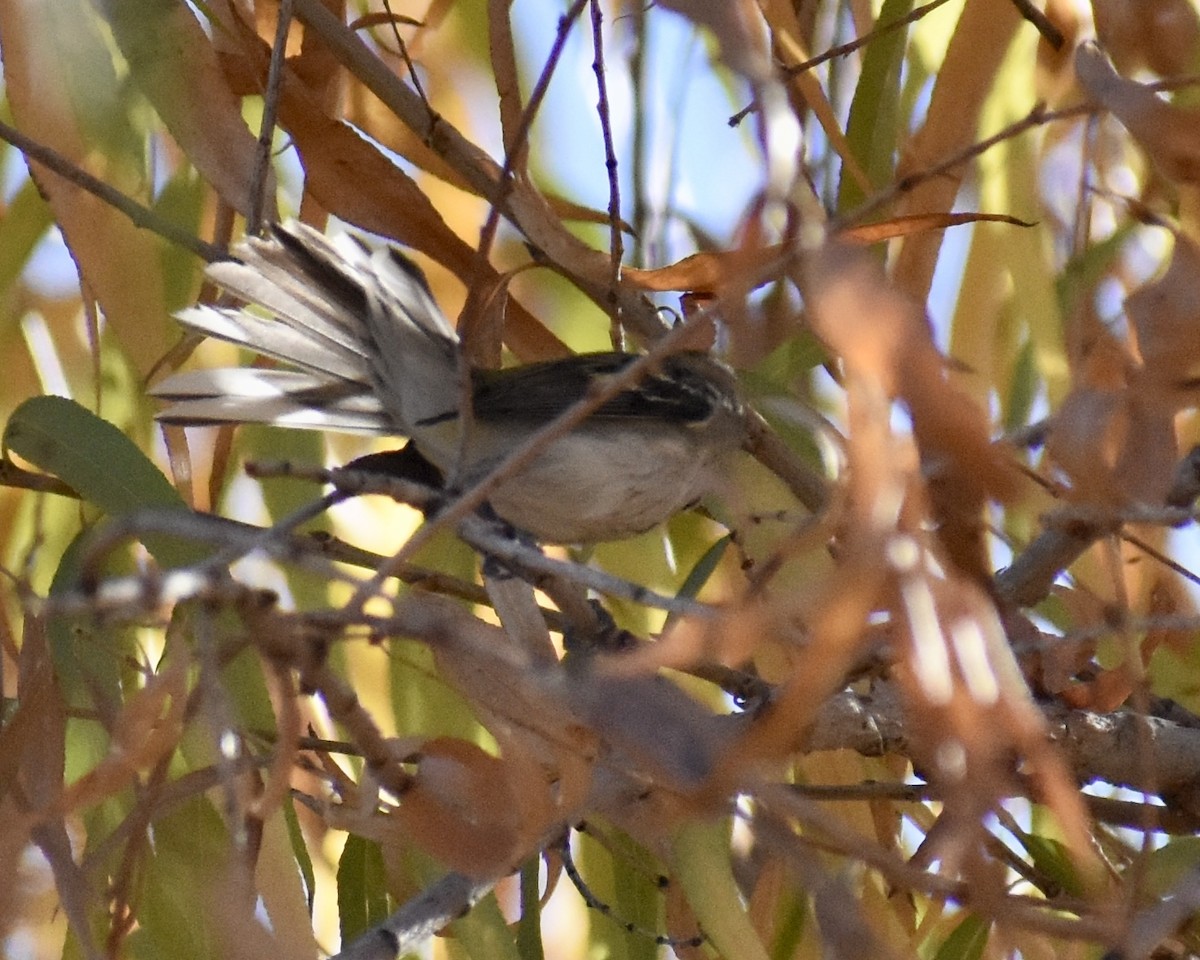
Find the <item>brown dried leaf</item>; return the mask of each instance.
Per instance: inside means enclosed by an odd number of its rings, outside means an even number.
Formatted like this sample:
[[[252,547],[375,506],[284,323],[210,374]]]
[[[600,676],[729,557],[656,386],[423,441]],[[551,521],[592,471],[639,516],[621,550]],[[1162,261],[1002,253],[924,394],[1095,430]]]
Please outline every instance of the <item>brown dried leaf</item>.
[[[724,251],[706,251],[690,255],[670,265],[654,269],[625,268],[621,274],[626,281],[641,289],[658,292],[675,291],[703,292],[715,295],[725,284],[745,282],[765,263],[784,257],[789,247],[786,243],[765,246],[746,246]],[[889,220],[845,229],[837,233],[835,239],[848,244],[867,245],[930,231],[979,222],[1000,222],[1030,228],[1033,224],[1008,215],[979,213],[936,213],[893,218]]]
[[[1020,757],[1039,796],[1056,815],[1077,866],[1093,879],[1100,876],[1089,833],[1089,818],[1061,757],[1051,747],[1044,717],[1033,702],[994,606],[978,588],[957,578],[944,576],[931,564],[925,550],[914,540],[912,562],[898,565],[898,604],[894,614],[908,638],[897,650],[903,661],[896,673],[905,690],[911,740],[930,776],[946,787],[945,819],[934,849],[925,852],[942,860],[944,869],[954,871],[982,836],[982,818],[1014,787],[1013,758]]]
[[[426,742],[421,749],[412,788],[405,793],[393,817],[418,846],[451,868],[475,877],[490,876],[509,867],[526,852],[521,849],[523,796],[513,788],[505,762],[489,755],[477,746],[461,739],[442,737]]]
[[[927,231],[944,229],[956,226],[981,222],[995,222],[1030,228],[1037,224],[1007,215],[982,213],[931,213],[895,217],[885,221],[845,229],[836,234],[836,239],[848,243],[871,244],[922,233]]]
[[[916,305],[890,288],[879,265],[862,252],[847,247],[830,245],[814,256],[806,266],[802,287],[809,305],[813,328],[834,354],[842,358],[849,373],[877,386],[885,396],[894,396],[899,389],[906,354],[919,354],[932,348],[928,329]]]
[[[128,786],[131,780],[175,749],[182,734],[187,701],[185,685],[188,666],[186,659],[180,658],[128,698],[117,718],[112,733],[112,748],[97,766],[71,784],[63,796],[62,809],[69,812],[87,809]]]
[[[1077,78],[1089,94],[1114,114],[1141,145],[1167,178],[1191,183],[1200,181],[1200,111],[1171,104],[1163,100],[1146,86],[1120,76],[1100,48],[1093,43],[1086,43],[1077,48],[1075,60]]]
[[[376,141],[422,170],[468,193],[481,195],[474,185],[434,151],[426,140],[415,133],[376,96],[355,77],[348,77],[344,104],[345,118]]]
[[[763,248],[740,247],[733,250],[695,253],[665,267],[653,269],[624,268],[621,273],[625,281],[641,289],[655,292],[678,291],[703,292],[716,294],[723,285],[750,277],[763,263],[782,255],[785,249],[782,244]]]
[[[933,343],[925,316],[915,303],[888,285],[880,267],[863,252],[831,246],[811,261],[805,274],[806,290],[814,330],[845,363],[848,372],[864,384],[871,384],[887,397],[898,396],[908,406],[921,461],[931,479],[929,490],[935,520],[941,529],[940,538],[951,560],[981,583],[987,576],[979,514],[988,495],[1003,499],[1013,496],[1018,478],[1004,451],[991,443],[987,415],[970,396],[949,381],[945,363]],[[857,470],[871,463],[869,448]]]

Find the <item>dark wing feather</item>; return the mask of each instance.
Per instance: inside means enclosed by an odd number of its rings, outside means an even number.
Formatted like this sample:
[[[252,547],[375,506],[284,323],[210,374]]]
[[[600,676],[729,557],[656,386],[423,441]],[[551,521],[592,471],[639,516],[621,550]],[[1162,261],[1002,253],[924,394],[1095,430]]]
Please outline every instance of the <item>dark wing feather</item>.
[[[638,358],[635,354],[615,352],[581,354],[571,363],[552,360],[499,371],[478,371],[474,372],[473,399],[476,418],[485,421],[549,422],[584,397],[593,384],[618,374]],[[625,389],[604,403],[592,416],[596,418],[663,419],[686,423],[701,423],[711,416],[717,401],[712,384],[692,368],[686,354],[667,357],[661,364],[661,372],[648,373],[635,386]]]

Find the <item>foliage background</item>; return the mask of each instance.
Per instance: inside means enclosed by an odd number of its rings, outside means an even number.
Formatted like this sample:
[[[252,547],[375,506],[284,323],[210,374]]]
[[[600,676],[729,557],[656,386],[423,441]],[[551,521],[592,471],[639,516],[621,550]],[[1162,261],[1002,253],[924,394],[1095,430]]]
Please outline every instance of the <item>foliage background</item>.
[[[185,4],[179,0],[8,0],[0,9],[5,103],[0,268],[6,453],[0,502],[4,570],[0,810],[0,924],[6,956],[224,956],[334,952],[391,914],[411,949],[480,957],[653,956],[672,947],[680,956],[1163,956],[1195,953],[1198,741],[1192,461],[1197,315],[1195,73],[1200,16],[1186,0],[1050,2],[1042,12],[999,0],[585,4],[439,2],[414,10],[297,0],[278,44],[279,2]],[[240,559],[233,588],[203,565],[216,549],[180,518],[184,505],[266,526],[316,497],[311,485],[246,479],[244,460],[342,463],[364,450],[357,441],[260,429],[187,433],[156,428],[144,388],[169,368],[237,362],[229,347],[183,341],[170,313],[204,296],[201,267],[250,224],[294,214],[322,227],[330,216],[414,248],[477,364],[498,364],[502,342],[521,361],[609,345],[616,312],[631,343],[652,344],[667,328],[646,296],[676,308],[683,290],[718,299],[721,347],[771,426],[708,519],[689,514],[636,541],[598,546],[586,563],[663,594],[721,604],[714,618],[675,616],[617,596],[607,603],[638,649],[577,668],[533,664],[511,624],[494,628],[469,549],[445,531],[407,559],[420,588],[390,586],[365,617],[350,613],[351,582],[379,557],[302,549],[282,563]],[[375,496],[342,504],[318,524],[359,549],[392,556],[420,521],[414,511]],[[564,881],[544,916],[536,894],[561,875],[559,836],[582,819],[575,857],[604,909],[587,909]],[[425,889],[445,898],[416,915],[445,918],[500,884],[430,948],[400,906]],[[163,581],[153,569],[199,572]]]

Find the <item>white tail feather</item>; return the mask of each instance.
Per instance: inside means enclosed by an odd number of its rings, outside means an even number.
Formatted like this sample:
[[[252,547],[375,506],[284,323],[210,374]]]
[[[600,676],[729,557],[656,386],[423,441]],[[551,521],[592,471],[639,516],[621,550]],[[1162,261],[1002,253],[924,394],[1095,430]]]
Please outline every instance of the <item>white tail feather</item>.
[[[211,265],[207,276],[234,295],[271,313],[267,318],[245,310],[200,306],[183,311],[177,318],[190,328],[269,356],[302,371],[224,370],[172,376],[154,388],[153,395],[175,402],[159,418],[174,423],[260,422],[292,427],[410,435],[430,460],[444,466],[457,455],[457,341],[453,329],[437,307],[419,270],[391,247],[375,249],[347,235],[331,239],[296,221],[275,227],[272,238],[246,240],[234,252],[239,259]]]

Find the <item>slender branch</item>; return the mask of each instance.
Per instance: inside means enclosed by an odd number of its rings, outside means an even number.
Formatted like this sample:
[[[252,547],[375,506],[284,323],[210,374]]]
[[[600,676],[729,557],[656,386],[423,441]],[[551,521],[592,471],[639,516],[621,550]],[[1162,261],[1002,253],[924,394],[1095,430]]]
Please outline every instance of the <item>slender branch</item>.
[[[648,266],[645,234],[648,226],[647,177],[647,154],[646,49],[647,40],[645,7],[641,4],[634,4],[629,15],[632,19],[634,36],[630,46],[627,69],[631,80],[632,108],[631,150],[632,218],[634,232],[633,265],[642,268]]]
[[[1023,18],[1034,26],[1045,41],[1055,50],[1061,50],[1065,43],[1065,39],[1062,33],[1050,19],[1029,0],[1011,0]]]
[[[424,101],[429,112],[431,121],[436,122],[437,115],[431,104],[409,53],[408,47],[399,32],[399,24],[403,19],[392,12],[391,0],[384,0],[384,7],[389,13],[389,23],[400,54],[408,70],[413,87],[419,97]]]
[[[485,263],[489,255],[506,199],[511,191],[515,165],[522,156],[534,120],[545,98],[551,78],[561,58],[571,29],[589,0],[575,0],[567,12],[560,18],[555,38],[545,64],[510,142],[506,144],[505,156],[494,194],[489,196],[492,205],[482,230],[477,251],[477,265]],[[469,302],[481,285],[471,283],[468,294]],[[463,310],[469,314],[471,302]]]
[[[611,283],[609,309],[611,317],[611,341],[614,349],[623,349],[625,345],[620,313],[620,302],[617,295],[620,285],[624,249],[621,225],[621,211],[618,162],[615,152],[603,54],[602,13],[599,0],[590,0],[593,49],[594,53],[592,68],[597,82],[597,110],[602,132],[609,189],[609,201],[608,210],[610,230]]]
[[[136,226],[148,230],[210,262],[229,258],[227,252],[216,246],[207,243],[181,229],[170,221],[90,174],[53,149],[37,142],[6,123],[0,122],[0,138],[20,150],[28,160],[34,161],[98,198],[127,217]]]
[[[263,212],[266,206],[265,190],[269,179],[270,162],[285,60],[287,38],[292,19],[292,0],[280,0],[264,98],[264,106],[250,184],[250,208],[247,218],[247,233],[257,235],[261,232]]]

